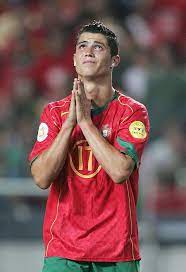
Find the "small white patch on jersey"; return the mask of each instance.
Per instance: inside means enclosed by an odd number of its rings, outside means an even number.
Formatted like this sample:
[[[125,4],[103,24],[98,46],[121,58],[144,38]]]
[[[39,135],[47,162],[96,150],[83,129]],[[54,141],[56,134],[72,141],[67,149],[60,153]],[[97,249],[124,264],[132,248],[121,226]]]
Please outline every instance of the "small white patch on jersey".
[[[42,142],[43,141],[47,138],[48,134],[48,127],[46,123],[41,123],[38,130],[37,139],[38,142]]]
[[[104,125],[101,130],[102,130],[102,134],[104,138],[106,138],[110,136],[111,134],[111,129],[108,125]]]

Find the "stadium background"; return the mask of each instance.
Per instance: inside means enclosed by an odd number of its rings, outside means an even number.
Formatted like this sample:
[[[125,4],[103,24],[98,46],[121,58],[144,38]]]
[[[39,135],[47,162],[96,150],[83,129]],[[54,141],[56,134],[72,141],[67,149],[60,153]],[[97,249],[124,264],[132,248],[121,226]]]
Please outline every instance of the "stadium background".
[[[120,43],[121,64],[114,74],[114,86],[147,105],[151,121],[151,137],[143,157],[143,164],[140,175],[140,196],[138,210],[143,272],[160,272],[185,271],[186,267],[185,255],[186,251],[186,118],[186,68],[185,64],[186,48],[186,0],[178,0],[55,0],[51,1],[47,0],[0,0],[0,7],[0,272],[25,272],[41,271],[43,252],[41,237],[43,215],[47,192],[37,189],[31,180],[27,158],[36,136],[40,113],[44,105],[48,102],[65,97],[71,91],[74,72],[72,60],[76,32],[79,26],[94,19],[101,20],[117,33]]]

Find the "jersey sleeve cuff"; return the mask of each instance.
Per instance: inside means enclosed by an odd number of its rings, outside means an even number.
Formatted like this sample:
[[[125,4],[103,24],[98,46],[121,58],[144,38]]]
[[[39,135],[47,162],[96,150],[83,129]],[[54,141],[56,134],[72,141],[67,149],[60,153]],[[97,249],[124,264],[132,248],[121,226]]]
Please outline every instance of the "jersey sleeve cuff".
[[[138,167],[139,162],[137,153],[135,149],[134,145],[128,142],[124,141],[119,137],[117,137],[117,143],[119,144],[119,148],[120,152],[125,154],[129,156],[134,160],[136,167]]]
[[[29,163],[30,167],[32,164],[37,158],[41,153],[47,149],[46,145],[44,148],[43,146],[40,150],[39,148],[36,152],[33,148],[33,150],[30,154],[28,158]]]
[[[29,161],[29,166],[31,167],[33,163],[38,157],[40,155],[38,155],[36,156]]]

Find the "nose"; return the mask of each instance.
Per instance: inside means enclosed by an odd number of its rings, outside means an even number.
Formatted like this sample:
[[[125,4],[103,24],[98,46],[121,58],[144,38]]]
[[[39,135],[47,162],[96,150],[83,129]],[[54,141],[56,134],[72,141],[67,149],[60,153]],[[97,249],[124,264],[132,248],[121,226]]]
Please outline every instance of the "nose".
[[[91,46],[87,46],[85,50],[85,56],[92,57],[94,56],[93,49],[93,47]]]

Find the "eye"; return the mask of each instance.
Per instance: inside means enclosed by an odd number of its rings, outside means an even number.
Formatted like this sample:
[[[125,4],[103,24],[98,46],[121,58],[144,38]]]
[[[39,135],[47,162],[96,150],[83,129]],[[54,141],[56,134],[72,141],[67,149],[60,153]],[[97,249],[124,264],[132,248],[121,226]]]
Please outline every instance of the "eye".
[[[80,49],[81,49],[85,48],[85,44],[81,44],[77,47]]]
[[[102,46],[97,44],[98,45],[96,45],[93,47],[97,50],[102,50],[104,48]]]

